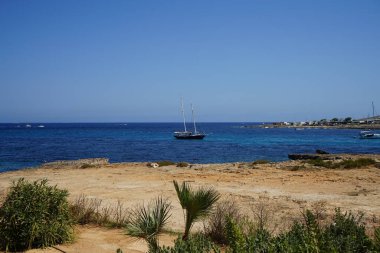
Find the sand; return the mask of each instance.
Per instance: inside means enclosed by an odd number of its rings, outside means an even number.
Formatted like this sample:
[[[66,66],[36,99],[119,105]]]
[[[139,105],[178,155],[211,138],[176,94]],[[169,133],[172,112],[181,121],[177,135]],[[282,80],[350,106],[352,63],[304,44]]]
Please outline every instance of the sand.
[[[273,231],[288,227],[295,217],[299,217],[301,211],[305,208],[325,208],[330,215],[336,207],[355,212],[364,212],[368,224],[374,220],[373,216],[380,217],[380,169],[373,166],[358,169],[340,170],[317,169],[300,161],[287,161],[287,162],[263,164],[253,167],[245,163],[211,164],[196,164],[189,168],[180,168],[173,166],[154,168],[147,167],[145,163],[98,164],[96,167],[80,168],[82,162],[70,164],[52,164],[38,168],[28,169],[4,173],[0,173],[0,194],[4,195],[12,180],[23,177],[29,180],[47,178],[51,184],[56,184],[61,188],[67,189],[70,194],[70,201],[74,201],[79,195],[84,194],[88,197],[101,199],[103,204],[115,204],[120,201],[127,207],[132,208],[137,205],[145,203],[158,196],[166,197],[173,205],[172,215],[168,226],[172,231],[179,232],[183,230],[183,213],[177,200],[172,180],[189,181],[194,187],[201,186],[212,186],[221,193],[223,197],[222,201],[226,199],[234,200],[243,212],[253,217],[254,209],[259,205],[264,205],[273,214],[271,222]],[[77,226],[77,239],[75,243],[66,245],[60,245],[56,247],[66,252],[116,252],[116,248],[122,248],[124,252],[145,252],[147,248],[144,242],[134,240],[125,235],[122,229],[112,229],[90,226]],[[166,234],[162,237],[161,244],[171,245],[175,235]],[[28,252],[59,252],[56,248],[41,250],[33,250]],[[198,223],[193,229],[202,229],[202,223]],[[302,169],[294,171],[299,165],[307,166]],[[380,155],[371,156],[380,162]]]

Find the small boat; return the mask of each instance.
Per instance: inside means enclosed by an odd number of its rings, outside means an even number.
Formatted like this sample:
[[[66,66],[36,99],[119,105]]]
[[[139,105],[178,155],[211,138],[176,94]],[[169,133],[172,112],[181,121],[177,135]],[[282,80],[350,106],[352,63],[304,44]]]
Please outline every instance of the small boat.
[[[181,98],[181,105],[183,120],[184,127],[184,131],[178,131],[174,132],[174,137],[177,139],[196,139],[200,140],[204,138],[207,135],[203,133],[197,131],[194,116],[194,110],[192,105],[191,104],[192,112],[192,116],[194,128],[194,132],[188,131],[187,130],[185,118],[185,115],[183,105],[183,101]]]
[[[26,128],[30,128],[33,127],[29,124],[25,125]]]
[[[372,131],[361,131],[359,135],[360,138],[363,139],[380,139],[380,134],[378,133],[376,133]]]
[[[42,125],[40,125],[36,127],[40,128],[44,128],[46,126]]]

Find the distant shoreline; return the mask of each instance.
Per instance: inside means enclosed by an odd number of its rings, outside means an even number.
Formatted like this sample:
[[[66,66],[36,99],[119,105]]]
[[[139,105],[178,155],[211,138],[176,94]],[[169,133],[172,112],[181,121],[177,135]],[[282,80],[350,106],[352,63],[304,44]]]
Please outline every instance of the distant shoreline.
[[[264,124],[260,125],[246,125],[241,127],[244,128],[288,128],[301,129],[305,128],[312,129],[353,129],[368,130],[368,129],[375,130],[373,129],[378,130],[380,129],[380,124],[357,124],[337,125],[330,126],[328,125],[320,125],[316,126],[304,125],[283,125],[267,124]]]

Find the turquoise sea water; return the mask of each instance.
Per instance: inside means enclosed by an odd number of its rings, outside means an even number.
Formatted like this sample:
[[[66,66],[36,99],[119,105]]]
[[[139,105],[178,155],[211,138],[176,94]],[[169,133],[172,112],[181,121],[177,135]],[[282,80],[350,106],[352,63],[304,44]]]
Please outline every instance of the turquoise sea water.
[[[106,123],[78,124],[45,124],[33,124],[29,128],[24,124],[0,124],[0,171],[15,170],[25,167],[36,166],[45,162],[85,158],[106,157],[112,162],[153,161],[163,160],[184,161],[195,163],[211,163],[245,161],[252,161],[258,159],[266,159],[274,161],[286,160],[289,153],[315,152],[316,149],[322,149],[332,153],[380,153],[380,140],[364,140],[356,138],[360,130],[324,129],[307,129],[300,131],[287,129],[240,128],[244,125],[257,123],[199,123],[198,128],[209,135],[203,140],[176,140],[171,133],[177,130],[182,130],[182,123]],[[37,126],[44,125],[43,129]]]

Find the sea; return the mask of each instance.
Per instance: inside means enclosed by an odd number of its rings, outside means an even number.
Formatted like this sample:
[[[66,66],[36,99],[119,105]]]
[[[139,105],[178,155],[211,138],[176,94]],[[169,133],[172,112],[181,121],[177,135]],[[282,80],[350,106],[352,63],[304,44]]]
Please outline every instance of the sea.
[[[112,162],[142,162],[168,160],[176,162],[184,161],[192,163],[206,163],[247,162],[262,159],[273,161],[286,161],[289,153],[314,153],[316,149],[321,149],[331,153],[380,153],[380,140],[370,140],[356,138],[360,131],[351,129],[310,129],[298,130],[286,128],[271,128],[267,129],[257,127],[249,128],[243,127],[248,125],[257,126],[263,123],[251,122],[239,122],[235,123],[197,123],[198,130],[205,132],[208,136],[203,140],[178,140],[173,137],[173,131],[183,130],[183,124],[179,123],[68,123],[0,124],[0,172],[2,172],[40,165],[44,163],[59,160],[72,160],[86,158],[107,158]],[[193,127],[189,123],[188,128]]]

